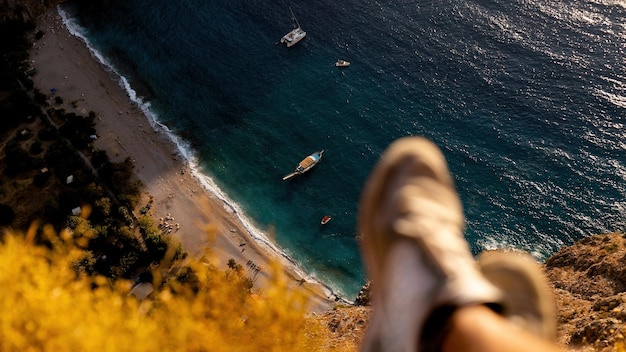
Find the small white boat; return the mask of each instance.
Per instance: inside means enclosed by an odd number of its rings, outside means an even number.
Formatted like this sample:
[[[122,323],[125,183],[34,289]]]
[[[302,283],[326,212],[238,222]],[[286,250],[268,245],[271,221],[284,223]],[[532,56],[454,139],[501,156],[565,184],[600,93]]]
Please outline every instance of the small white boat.
[[[336,67],[346,67],[350,66],[350,62],[346,61],[347,60],[343,60],[339,59],[335,64]]]
[[[290,7],[291,17],[292,15],[293,29],[281,38],[280,43],[285,44],[288,48],[296,44],[300,41],[306,36],[306,32],[302,29],[293,12]]]
[[[321,160],[324,150],[321,150],[310,155],[303,159],[292,173],[286,175],[281,179],[286,180],[298,175],[302,174],[308,171],[312,168]]]

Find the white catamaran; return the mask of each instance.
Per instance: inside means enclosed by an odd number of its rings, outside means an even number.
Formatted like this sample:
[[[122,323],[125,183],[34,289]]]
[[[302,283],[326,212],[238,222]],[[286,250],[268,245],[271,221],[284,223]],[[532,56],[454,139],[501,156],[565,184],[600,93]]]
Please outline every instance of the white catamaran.
[[[293,29],[288,33],[281,38],[280,43],[284,43],[288,48],[296,44],[306,36],[306,32],[301,28],[299,23],[296,18],[290,6],[290,10],[293,24]]]

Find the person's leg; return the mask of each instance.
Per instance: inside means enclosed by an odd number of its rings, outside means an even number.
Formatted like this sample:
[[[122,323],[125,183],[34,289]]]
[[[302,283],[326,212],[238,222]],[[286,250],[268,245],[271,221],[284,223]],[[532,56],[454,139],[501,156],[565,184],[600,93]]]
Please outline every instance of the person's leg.
[[[485,333],[473,336],[489,346],[502,351],[527,345],[514,346],[501,340],[489,338],[482,328],[503,324],[497,331],[509,333],[522,332],[508,340],[517,342],[528,334],[500,317],[487,307],[500,308],[505,301],[502,292],[486,279],[477,266],[463,236],[464,218],[461,205],[442,153],[433,143],[423,138],[407,137],[394,142],[381,157],[365,185],[359,208],[359,227],[364,260],[371,282],[373,314],[361,347],[361,351],[439,351],[443,343],[452,347],[458,337],[461,342],[471,341],[472,333]],[[470,329],[466,324],[468,317],[486,319]]]
[[[480,304],[496,304],[502,301],[502,293],[480,273],[463,236],[464,218],[461,204],[442,153],[432,142],[422,138],[407,137],[394,142],[385,152],[371,174],[364,188],[359,209],[359,229],[361,233],[361,247],[371,282],[373,314],[362,347],[362,351],[412,351],[437,349],[443,340],[443,332],[436,327],[423,336],[422,330],[433,325],[428,321],[433,312],[450,312],[457,307]]]
[[[484,276],[504,293],[503,310],[499,315],[483,306],[473,306],[463,307],[454,312],[448,322],[448,327],[442,350],[446,352],[465,351],[471,352],[510,351],[530,351],[545,352],[562,351],[554,343],[556,336],[556,322],[554,301],[547,280],[539,266],[530,255],[524,253],[498,250],[485,252],[478,257],[479,267]],[[508,346],[504,350],[501,346]]]
[[[477,260],[481,271],[487,279],[504,293],[503,308],[501,315],[514,324],[528,331],[551,341],[556,341],[556,307],[552,292],[549,287],[549,283],[542,269],[532,256],[523,252],[495,250],[481,253]]]
[[[470,352],[526,352],[530,351],[537,352],[551,352],[562,351],[556,345],[541,337],[515,325],[484,306],[467,306],[456,310],[450,318],[448,332],[444,340],[442,352],[457,352],[461,351]]]

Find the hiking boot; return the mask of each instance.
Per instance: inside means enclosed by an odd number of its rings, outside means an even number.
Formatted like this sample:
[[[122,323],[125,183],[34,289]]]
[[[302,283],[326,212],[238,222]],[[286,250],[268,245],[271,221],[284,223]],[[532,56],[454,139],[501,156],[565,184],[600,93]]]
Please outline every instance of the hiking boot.
[[[528,331],[551,341],[556,341],[556,322],[555,305],[548,281],[540,267],[533,257],[527,254],[519,252],[489,251],[481,254],[477,260],[481,271],[486,278],[503,292],[504,296],[501,315],[514,324]]]
[[[362,345],[362,351],[411,351],[424,350],[424,344],[440,343],[444,337],[424,333],[424,329],[434,315],[444,325],[447,318],[456,308],[467,305],[499,303],[502,299],[502,293],[482,275],[470,252],[469,247],[463,236],[464,220],[461,202],[457,194],[443,154],[433,143],[423,138],[405,137],[394,142],[383,154],[365,185],[359,207],[358,224],[361,235],[361,247],[366,267],[371,281],[373,314]],[[427,330],[438,331],[443,329],[436,328]]]

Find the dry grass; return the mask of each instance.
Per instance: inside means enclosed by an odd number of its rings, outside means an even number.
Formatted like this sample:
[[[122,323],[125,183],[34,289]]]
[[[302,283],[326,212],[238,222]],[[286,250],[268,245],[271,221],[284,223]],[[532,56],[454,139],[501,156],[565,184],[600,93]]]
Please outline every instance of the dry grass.
[[[251,293],[238,272],[216,270],[211,264],[201,260],[191,260],[186,264],[195,274],[187,277],[187,284],[171,278],[154,283],[158,288],[148,299],[140,301],[129,295],[130,283],[120,280],[113,282],[101,276],[91,277],[77,272],[74,265],[85,253],[59,240],[53,249],[33,244],[34,228],[26,236],[6,234],[0,248],[0,337],[0,351],[50,350],[54,351],[298,351],[354,350],[352,346],[331,344],[325,322],[305,314],[307,298],[300,292],[288,291],[287,280],[278,266],[274,266],[271,286],[262,292]],[[47,229],[49,236],[57,235]],[[58,238],[72,238],[61,234]]]

